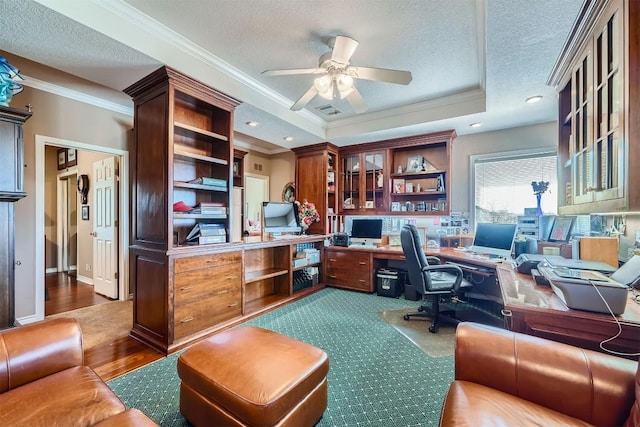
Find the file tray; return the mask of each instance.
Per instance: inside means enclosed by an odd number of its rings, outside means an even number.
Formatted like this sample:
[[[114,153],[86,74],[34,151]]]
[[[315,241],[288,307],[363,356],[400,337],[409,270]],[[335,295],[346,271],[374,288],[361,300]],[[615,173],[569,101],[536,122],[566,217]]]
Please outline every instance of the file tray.
[[[591,281],[572,279],[564,279],[553,272],[553,269],[542,266],[538,266],[538,270],[548,279],[554,292],[563,302],[568,308],[572,309],[604,313],[610,313],[602,299],[603,297],[606,301],[614,315],[620,315],[624,313],[626,306],[629,291],[628,287],[613,280],[601,281]],[[599,295],[594,286],[596,286],[602,297]]]

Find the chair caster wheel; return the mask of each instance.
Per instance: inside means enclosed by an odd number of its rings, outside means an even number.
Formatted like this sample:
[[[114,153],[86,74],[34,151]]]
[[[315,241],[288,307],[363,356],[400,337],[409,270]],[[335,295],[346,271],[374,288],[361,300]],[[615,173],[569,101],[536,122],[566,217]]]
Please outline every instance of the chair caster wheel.
[[[406,315],[406,313],[403,317],[404,320],[407,321],[410,319],[409,315]]]
[[[429,325],[428,331],[432,333],[436,333],[437,331],[437,327],[435,325],[431,325],[430,327]]]
[[[420,306],[421,307],[418,307],[417,311],[420,312],[424,311],[424,307]]]

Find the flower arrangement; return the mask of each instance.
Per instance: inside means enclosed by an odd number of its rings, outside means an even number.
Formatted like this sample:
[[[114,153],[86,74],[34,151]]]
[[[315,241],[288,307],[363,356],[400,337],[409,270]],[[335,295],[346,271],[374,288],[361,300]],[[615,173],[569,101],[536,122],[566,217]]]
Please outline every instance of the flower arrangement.
[[[548,190],[549,182],[542,181],[536,182],[534,181],[530,183],[533,189],[534,195],[540,195],[544,193]]]
[[[301,227],[303,232],[307,232],[306,231],[312,223],[320,221],[320,216],[314,204],[309,202],[305,199],[302,203],[298,201],[295,202],[298,207],[298,213]]]

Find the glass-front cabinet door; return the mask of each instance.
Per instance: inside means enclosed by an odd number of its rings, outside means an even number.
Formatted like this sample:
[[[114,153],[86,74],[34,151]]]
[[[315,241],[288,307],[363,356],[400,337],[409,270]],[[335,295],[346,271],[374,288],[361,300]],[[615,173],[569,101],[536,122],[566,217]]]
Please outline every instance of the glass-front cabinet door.
[[[341,209],[346,212],[357,210],[362,206],[360,195],[360,170],[361,168],[359,155],[344,156],[342,160],[341,177]]]
[[[383,176],[384,162],[385,155],[384,151],[346,155],[342,157],[341,181],[342,211],[346,213],[350,211],[384,211],[384,185],[385,181]]]
[[[591,84],[592,78],[592,56],[590,47],[584,55],[582,60],[574,70],[572,80],[572,101],[573,128],[571,146],[571,152],[573,159],[573,196],[574,204],[592,202],[594,186],[592,176],[593,165],[592,146],[592,88]]]
[[[375,210],[380,211],[384,210],[384,205],[383,190],[384,184],[383,169],[384,155],[381,151],[376,153],[365,153],[364,156],[365,174],[364,179],[365,195],[364,210]]]
[[[621,24],[620,19],[621,12],[619,8],[607,21],[595,39],[595,98],[594,103],[595,109],[594,170],[594,201],[607,200],[624,197],[624,153],[623,142],[621,137],[622,105],[621,93],[623,60],[620,56],[622,40]]]

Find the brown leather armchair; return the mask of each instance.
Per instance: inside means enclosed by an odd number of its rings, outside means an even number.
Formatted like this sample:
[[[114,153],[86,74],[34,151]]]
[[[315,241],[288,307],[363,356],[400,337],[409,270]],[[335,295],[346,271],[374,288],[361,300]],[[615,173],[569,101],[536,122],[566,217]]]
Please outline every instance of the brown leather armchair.
[[[154,422],[138,410],[128,409],[91,368],[83,364],[82,334],[77,320],[69,318],[61,318],[36,323],[0,332],[0,424],[10,426],[157,426]]]
[[[444,402],[440,419],[440,426],[475,426],[484,425],[527,426],[533,425],[556,426],[585,426],[590,425],[640,427],[640,373],[638,362],[607,354],[595,352],[540,338],[468,322],[458,324],[456,335],[455,360],[455,379],[450,386]]]

